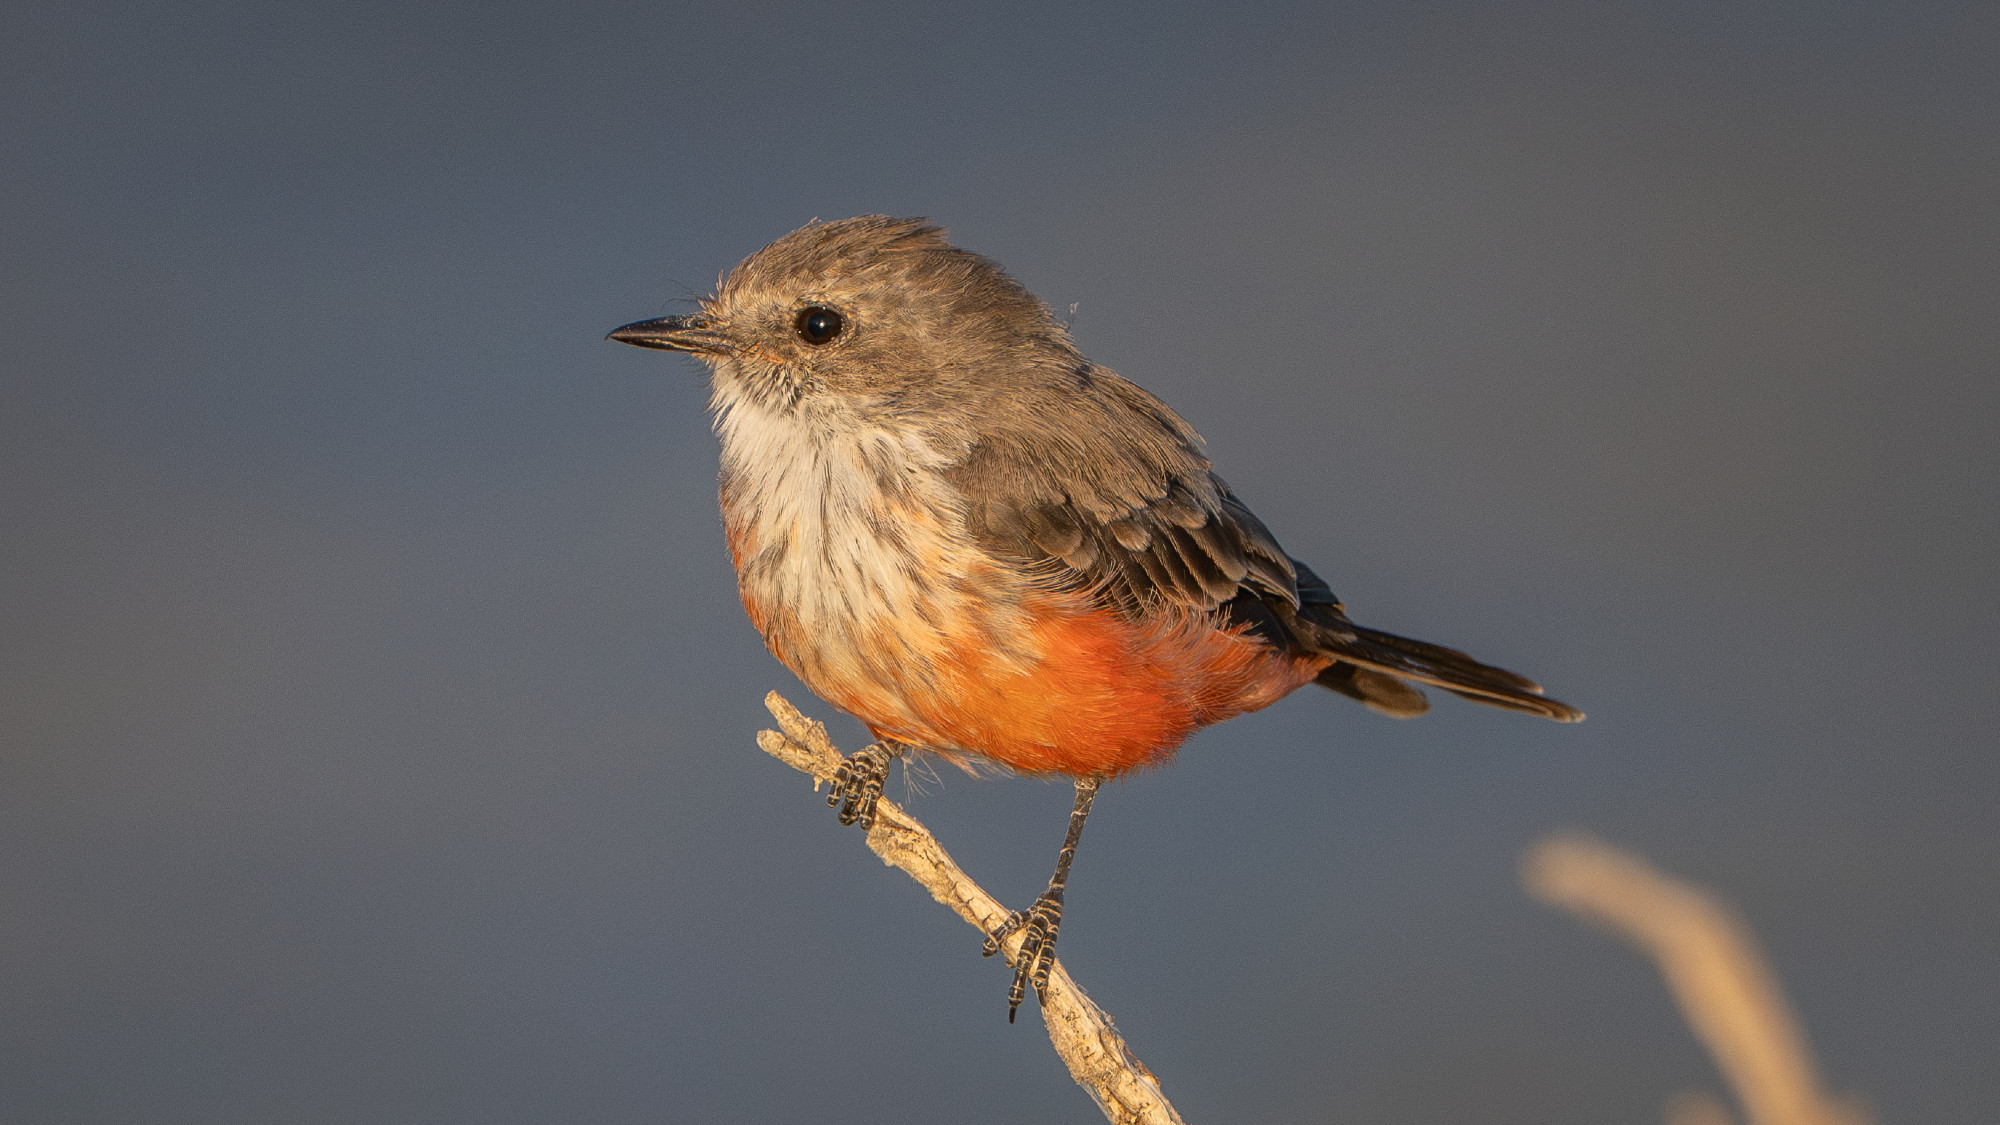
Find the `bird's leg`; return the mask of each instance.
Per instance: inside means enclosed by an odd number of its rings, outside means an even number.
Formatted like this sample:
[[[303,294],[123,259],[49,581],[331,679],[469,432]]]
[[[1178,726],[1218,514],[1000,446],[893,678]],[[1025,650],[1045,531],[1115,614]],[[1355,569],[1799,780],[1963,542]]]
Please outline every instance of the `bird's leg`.
[[[842,762],[831,784],[827,804],[840,808],[837,817],[841,825],[860,824],[864,831],[873,830],[877,802],[881,796],[889,763],[895,752],[894,745],[884,740],[860,749]]]
[[[1054,962],[1054,947],[1058,936],[1066,881],[1084,825],[1102,778],[1089,777],[1076,780],[1075,800],[1064,842],[1048,887],[1025,912],[1014,912],[984,940],[983,955],[990,956],[1000,951],[1003,940],[1018,930],[1025,930],[1020,952],[1014,963],[1015,973],[1009,992],[1009,1023],[1013,1023],[1028,986],[1032,984],[1039,1002],[1046,1003],[1047,982]]]

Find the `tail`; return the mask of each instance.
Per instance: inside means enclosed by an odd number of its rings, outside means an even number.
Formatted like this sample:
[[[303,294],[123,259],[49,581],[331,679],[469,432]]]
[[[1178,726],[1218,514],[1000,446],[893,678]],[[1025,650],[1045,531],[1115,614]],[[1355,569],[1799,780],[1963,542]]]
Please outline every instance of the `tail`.
[[[1413,717],[1429,709],[1424,694],[1403,681],[1409,680],[1432,685],[1476,702],[1532,714],[1560,722],[1582,721],[1584,712],[1543,695],[1541,685],[1515,673],[1478,662],[1465,652],[1359,626],[1331,607],[1306,606],[1293,626],[1314,649],[1337,659],[1315,679],[1318,684],[1356,699],[1374,709],[1396,717]]]

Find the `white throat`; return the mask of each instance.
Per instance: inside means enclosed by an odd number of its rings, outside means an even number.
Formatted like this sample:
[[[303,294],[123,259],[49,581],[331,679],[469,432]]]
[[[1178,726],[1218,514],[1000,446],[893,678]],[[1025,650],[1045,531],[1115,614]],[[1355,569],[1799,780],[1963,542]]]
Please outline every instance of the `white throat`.
[[[787,409],[717,391],[716,427],[722,443],[722,507],[737,561],[740,591],[774,652],[816,690],[837,700],[870,687],[931,679],[955,647],[975,637],[1026,662],[1036,655],[1015,650],[1022,582],[1009,569],[995,566],[966,531],[963,497],[942,473],[949,464],[913,425],[893,428],[856,422],[851,416],[807,399]]]

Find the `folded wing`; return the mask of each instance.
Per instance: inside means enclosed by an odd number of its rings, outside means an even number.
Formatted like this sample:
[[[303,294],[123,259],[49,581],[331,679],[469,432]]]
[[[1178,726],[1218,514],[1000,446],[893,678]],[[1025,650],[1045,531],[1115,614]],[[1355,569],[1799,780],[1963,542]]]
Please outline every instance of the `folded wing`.
[[[1219,627],[1237,627],[1285,650],[1333,657],[1316,682],[1386,713],[1404,717],[1422,713],[1428,702],[1406,680],[1430,684],[1478,702],[1571,722],[1583,713],[1543,695],[1535,682],[1452,649],[1357,625],[1323,580],[1284,551],[1273,535],[1210,468],[1193,430],[1159,400],[1107,370],[1092,368],[1079,372],[1078,392],[1065,418],[983,418],[981,442],[948,474],[966,498],[968,527],[986,548],[1040,570],[1054,587],[1086,591],[1108,609],[1134,618],[1168,610],[1214,614]]]

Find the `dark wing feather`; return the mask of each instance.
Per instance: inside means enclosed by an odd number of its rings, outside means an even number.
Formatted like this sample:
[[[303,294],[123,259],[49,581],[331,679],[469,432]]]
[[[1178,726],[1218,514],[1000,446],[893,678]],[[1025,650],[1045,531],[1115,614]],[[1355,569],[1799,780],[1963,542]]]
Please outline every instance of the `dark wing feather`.
[[[1157,498],[1129,507],[1110,520],[1099,518],[1097,497],[1005,497],[978,488],[983,458],[997,455],[985,444],[951,474],[973,501],[968,507],[969,527],[987,549],[1045,568],[1053,566],[1060,585],[1086,589],[1120,612],[1140,616],[1162,605],[1212,612],[1247,591],[1295,606],[1299,597],[1290,561],[1263,526],[1204,468],[1157,484]]]
[[[1136,618],[1166,607],[1212,613],[1278,647],[1335,657],[1317,681],[1388,715],[1422,714],[1428,703],[1404,678],[1432,684],[1476,701],[1571,722],[1582,713],[1541,695],[1539,686],[1524,677],[1476,661],[1463,652],[1358,626],[1319,576],[1287,555],[1269,531],[1210,469],[1193,431],[1157,399],[1107,370],[1079,368],[1057,410],[1013,416],[1001,413],[983,417],[979,440],[947,475],[966,498],[968,528],[988,550],[1046,571],[1058,585],[1087,591],[1107,607]]]
[[[1121,612],[1140,616],[1163,605],[1211,612],[1247,588],[1296,606],[1298,596],[1291,562],[1270,534],[1212,473],[1193,430],[1158,399],[1113,373],[1085,363],[1039,384],[1035,394],[995,396],[980,402],[976,441],[946,474],[966,497],[969,529],[992,551],[1052,569],[1058,581],[1091,591]]]

